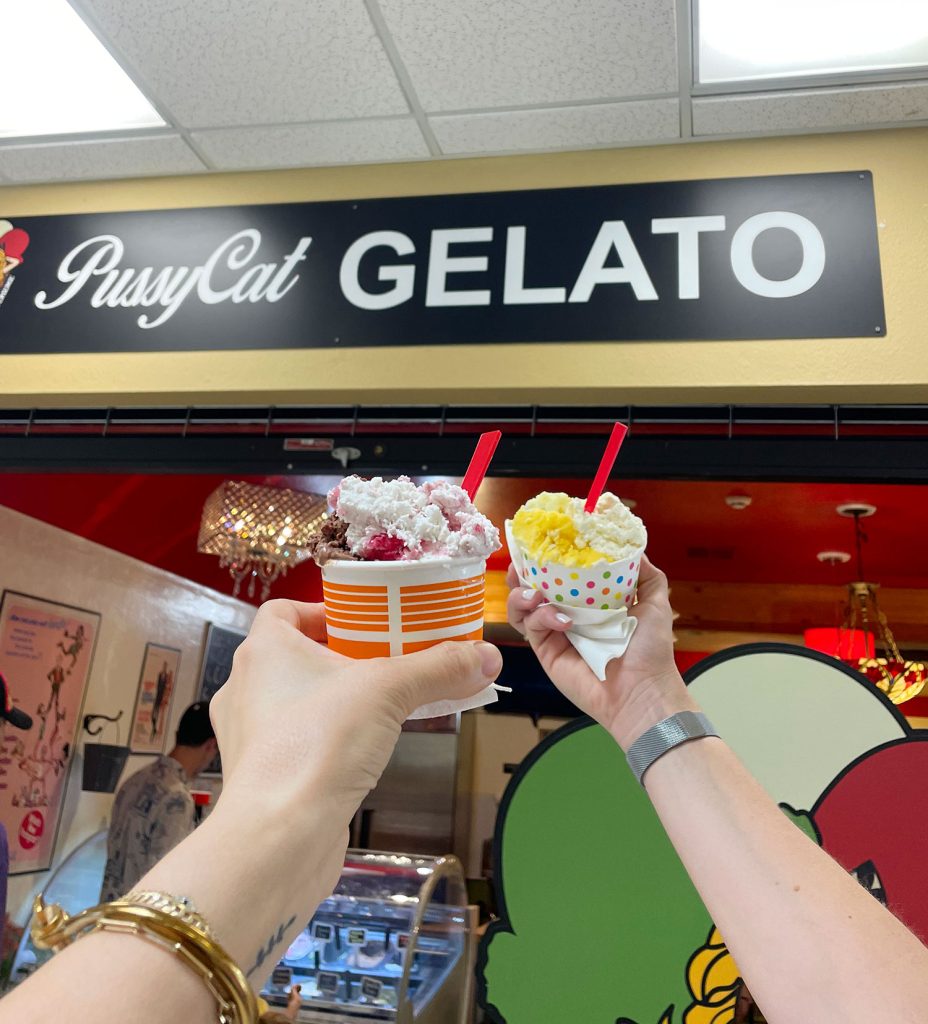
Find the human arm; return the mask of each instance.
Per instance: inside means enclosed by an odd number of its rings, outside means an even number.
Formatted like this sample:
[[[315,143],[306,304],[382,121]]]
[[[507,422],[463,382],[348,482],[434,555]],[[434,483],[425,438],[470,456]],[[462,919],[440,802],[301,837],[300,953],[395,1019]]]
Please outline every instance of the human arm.
[[[643,778],[649,798],[769,1024],[908,1022],[923,1021],[928,1000],[928,949],[836,863],[791,823],[720,738],[704,738],[674,748],[652,764]],[[534,591],[512,590],[509,619],[526,637],[549,675],[567,697],[602,724],[625,751],[648,728],[676,712],[699,710],[674,666],[672,642],[672,617],[665,577],[644,561],[636,615],[639,624],[624,658],[610,663],[605,681],[600,683],[576,653],[565,635],[570,623]]]
[[[407,714],[424,702],[467,697],[485,687],[501,669],[501,655],[488,644],[452,643],[400,658],[357,662],[335,654],[317,642],[324,637],[324,618],[319,607],[277,600],[261,607],[249,636],[236,653],[231,678],[212,701],[211,712],[224,764],[224,789],[211,816],[145,876],[137,887],[187,897],[207,920],[221,943],[258,989],[291,940],[335,887],[343,861],[350,819],[387,764]],[[31,1024],[57,1023],[63,1006],[73,1024],[120,1024],[129,1019],[145,1024],[214,1024],[217,1010],[202,981],[177,959],[139,939],[98,932],[67,948],[0,1003],[0,1022],[30,1020]]]

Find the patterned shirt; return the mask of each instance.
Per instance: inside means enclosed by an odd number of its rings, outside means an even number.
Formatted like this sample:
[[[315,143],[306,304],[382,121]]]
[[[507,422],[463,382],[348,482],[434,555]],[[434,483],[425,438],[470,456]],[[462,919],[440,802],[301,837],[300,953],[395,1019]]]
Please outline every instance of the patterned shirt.
[[[128,778],[119,790],[115,799],[107,843],[108,855],[101,892],[101,903],[113,900],[129,892],[150,868],[193,831],[195,806],[182,766],[170,756],[160,756],[157,761]]]

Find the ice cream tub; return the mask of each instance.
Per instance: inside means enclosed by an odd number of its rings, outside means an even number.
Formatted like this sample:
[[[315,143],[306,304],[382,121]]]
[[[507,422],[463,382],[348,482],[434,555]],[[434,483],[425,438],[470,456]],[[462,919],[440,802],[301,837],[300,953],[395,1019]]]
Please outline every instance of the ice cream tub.
[[[321,566],[329,649],[347,656],[362,659],[410,654],[446,641],[477,641],[483,636],[486,561],[478,557],[419,561],[358,561],[334,560]],[[489,686],[467,700],[438,702],[420,707],[409,717],[415,719],[437,717],[483,706],[498,700],[495,688]]]
[[[357,561],[333,560],[321,566],[329,649],[354,658],[386,657],[412,653],[447,640],[480,640],[483,634],[485,576],[485,560],[462,558],[415,561]]]
[[[553,563],[538,563],[521,550],[519,574],[523,585],[541,591],[546,600],[554,604],[602,610],[606,611],[631,607],[637,586],[643,549],[620,561],[599,563],[585,567],[569,567]]]
[[[643,548],[623,559],[599,562],[589,566],[565,566],[552,562],[540,562],[525,552],[514,538],[511,521],[506,520],[505,529],[510,555],[521,585],[542,592],[546,601],[557,607],[573,621],[566,636],[599,680],[605,680],[608,663],[625,654],[638,621],[629,612],[634,602]]]

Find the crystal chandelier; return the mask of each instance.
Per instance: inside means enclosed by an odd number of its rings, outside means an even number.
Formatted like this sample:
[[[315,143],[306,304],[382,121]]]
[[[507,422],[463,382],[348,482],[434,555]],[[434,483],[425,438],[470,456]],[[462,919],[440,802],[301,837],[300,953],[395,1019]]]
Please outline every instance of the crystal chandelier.
[[[248,579],[247,596],[254,597],[257,582],[261,583],[261,600],[267,600],[271,585],[291,567],[311,557],[307,544],[327,515],[327,501],[323,496],[281,488],[255,485],[237,481],[227,481],[218,487],[204,503],[197,545],[198,552],[219,556],[221,567],[227,568],[234,582],[233,595],[238,595],[243,582]]]
[[[876,511],[874,507],[861,504],[851,504],[839,507],[838,513],[854,519],[857,573],[858,581],[848,584],[849,597],[840,631],[839,650],[850,652],[854,648],[853,639],[863,637],[863,650],[854,652],[846,658],[847,662],[865,676],[895,704],[900,704],[918,695],[928,682],[928,669],[924,663],[905,658],[900,651],[886,617],[879,606],[877,595],[879,584],[864,581],[863,562],[863,544],[867,539],[860,520]]]

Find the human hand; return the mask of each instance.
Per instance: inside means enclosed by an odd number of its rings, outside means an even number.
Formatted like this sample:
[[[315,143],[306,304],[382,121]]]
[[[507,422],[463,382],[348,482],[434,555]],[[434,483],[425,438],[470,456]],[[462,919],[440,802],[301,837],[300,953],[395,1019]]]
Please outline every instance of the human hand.
[[[249,635],[236,651],[230,678],[212,699],[210,709],[222,757],[224,780],[223,798],[236,792],[267,807],[269,803],[290,809],[311,797],[346,827],[358,806],[377,782],[392,753],[403,722],[416,707],[435,700],[468,698],[493,681],[503,666],[501,655],[490,643],[449,642],[403,657],[353,660],[326,648],[323,606],[274,599],[260,607]]]
[[[676,668],[673,655],[672,618],[666,576],[644,556],[641,561],[637,603],[630,612],[639,622],[625,655],[608,663],[605,681],[600,681],[579,655],[566,636],[572,620],[543,599],[541,592],[522,588],[514,568],[510,568],[508,580],[511,590],[508,605],[510,623],[527,639],[545,671],[561,692],[582,710],[603,725],[625,749],[650,726],[678,711],[696,709]]]
[[[297,984],[292,986],[289,992],[287,1005],[283,1015],[292,1021],[296,1021],[298,1013],[302,1004],[300,992],[301,992],[301,985]]]

